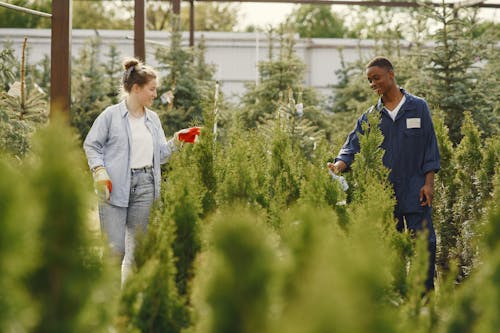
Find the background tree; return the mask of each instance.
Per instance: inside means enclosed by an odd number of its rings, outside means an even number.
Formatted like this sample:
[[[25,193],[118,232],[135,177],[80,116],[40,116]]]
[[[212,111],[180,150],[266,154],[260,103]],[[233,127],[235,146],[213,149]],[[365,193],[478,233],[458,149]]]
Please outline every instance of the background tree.
[[[172,29],[169,48],[162,47],[158,48],[155,55],[161,65],[158,66],[159,70],[165,71],[167,73],[162,79],[158,93],[161,97],[157,103],[156,106],[160,113],[160,118],[167,134],[172,134],[180,128],[186,127],[191,124],[202,123],[202,101],[204,96],[208,96],[212,94],[215,83],[212,77],[214,72],[213,66],[207,65],[204,61],[204,47],[203,40],[199,43],[196,50],[189,49],[182,46],[182,35],[179,29],[180,25],[178,17],[173,17]]]
[[[117,29],[128,30],[133,29],[133,11],[130,13],[129,9],[131,5],[120,1],[95,1],[73,0],[72,13],[72,27],[75,29]]]
[[[48,117],[47,104],[45,97],[35,84],[28,84],[27,76],[29,76],[27,72],[26,57],[27,40],[26,37],[23,46],[21,64],[16,64],[15,69],[20,69],[16,74],[18,81],[12,82],[9,91],[0,91],[0,149],[13,155],[13,156],[22,157],[30,150],[31,145],[30,143],[32,135],[38,127],[45,123]],[[14,74],[12,68],[3,67],[0,76],[8,80],[12,78]],[[5,53],[7,62],[12,60],[9,55],[11,51]]]
[[[122,72],[115,62],[115,68],[108,68],[105,70],[100,62],[101,40],[97,37],[87,41],[80,53],[74,60],[73,73],[72,96],[72,100],[70,112],[71,118],[71,124],[78,129],[82,140],[85,138],[95,118],[108,106],[112,104],[117,94],[117,88],[110,90],[110,86],[117,85],[119,81],[114,81],[117,74]],[[116,59],[117,55],[111,51],[110,55]],[[111,70],[117,71],[110,74]]]
[[[21,12],[4,7],[0,7],[0,27],[7,28],[50,28],[51,24],[50,18],[30,14]],[[47,13],[51,13],[52,9],[52,0],[14,0],[8,2],[11,4]]]
[[[198,2],[195,4],[194,15],[194,25],[196,31],[234,31],[236,26],[238,23],[239,8],[237,4],[231,3],[207,2]],[[181,28],[184,32],[189,30],[189,7],[187,6],[181,9]]]
[[[114,306],[112,291],[116,291],[106,278],[108,272],[105,260],[103,262],[99,248],[102,244],[99,239],[93,238],[87,226],[88,206],[91,192],[90,175],[84,172],[84,157],[75,132],[60,119],[56,118],[51,121],[50,125],[37,133],[33,150],[36,158],[27,160],[24,175],[30,185],[29,191],[35,191],[31,207],[36,225],[34,241],[36,246],[36,254],[35,266],[25,278],[27,288],[36,302],[38,313],[33,332],[76,332],[103,331],[110,321],[109,315]]]
[[[345,36],[347,32],[347,29],[344,24],[344,20],[337,14],[331,10],[331,6],[321,5],[300,5],[299,7],[293,10],[289,18],[287,18],[287,22],[292,25],[302,38],[341,38]]]
[[[0,53],[0,87],[1,91],[8,91],[11,85],[15,80],[15,75],[17,66],[17,62],[14,55],[14,51],[7,43]]]
[[[491,80],[498,80],[498,72],[492,74],[490,66],[494,65],[500,51],[494,46],[495,40],[490,39],[488,33],[480,38],[473,38],[474,30],[478,19],[473,15],[468,15],[468,10],[453,10],[445,6],[431,12],[431,17],[438,25],[439,29],[430,36],[435,44],[430,53],[424,72],[430,80],[421,82],[421,90],[416,92],[425,96],[430,105],[436,105],[444,112],[445,120],[445,125],[449,128],[450,138],[455,145],[460,142],[461,135],[460,130],[464,116],[464,111],[471,111],[475,121],[481,124],[488,133],[494,132],[493,127],[498,128],[497,123],[489,124],[490,120],[498,116],[498,98],[493,96],[493,103],[491,97],[483,95],[483,90],[476,89],[476,85],[492,85]],[[486,79],[483,75],[490,72],[493,78]],[[488,63],[491,59],[491,64],[485,68],[481,62]],[[482,110],[481,114],[475,110]],[[484,77],[487,81],[481,82]]]
[[[240,7],[236,4],[232,4],[205,2],[197,2],[194,7],[194,25],[196,31],[234,31],[236,26]],[[169,30],[173,17],[173,13],[170,2],[164,1],[146,1],[146,25],[148,30]],[[180,27],[181,31],[186,31],[190,30],[189,15],[190,10],[189,6],[181,6],[180,16],[181,20]],[[129,21],[133,19],[134,6],[125,4],[121,6],[121,10],[127,13],[127,16],[130,17]]]
[[[327,129],[327,124],[326,115],[322,114],[319,108],[320,106],[317,93],[313,89],[306,87],[302,84],[305,69],[304,63],[299,59],[294,50],[295,42],[293,34],[287,30],[287,27],[283,26],[279,29],[278,34],[274,35],[275,32],[271,30],[268,37],[269,49],[268,60],[259,62],[259,81],[257,84],[253,83],[248,84],[247,89],[241,100],[242,105],[241,116],[246,127],[253,128],[270,116],[274,115],[280,101],[287,103],[286,97],[290,88],[293,92],[301,92],[301,101],[298,101],[298,94],[294,99],[303,104],[303,116],[309,120],[320,129]],[[279,44],[279,49],[275,50],[276,44]]]

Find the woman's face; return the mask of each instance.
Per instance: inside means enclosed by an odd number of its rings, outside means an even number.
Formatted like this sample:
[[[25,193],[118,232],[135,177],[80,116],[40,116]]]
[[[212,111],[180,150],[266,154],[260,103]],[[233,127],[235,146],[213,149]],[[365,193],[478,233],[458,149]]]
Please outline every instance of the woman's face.
[[[157,96],[157,79],[153,79],[141,87],[135,84],[133,88],[134,96],[139,104],[146,107],[150,107],[153,103],[154,100]]]
[[[379,96],[383,95],[391,89],[394,82],[394,72],[385,68],[380,67],[376,66],[372,66],[367,69],[367,78],[369,82],[371,89],[376,92]]]

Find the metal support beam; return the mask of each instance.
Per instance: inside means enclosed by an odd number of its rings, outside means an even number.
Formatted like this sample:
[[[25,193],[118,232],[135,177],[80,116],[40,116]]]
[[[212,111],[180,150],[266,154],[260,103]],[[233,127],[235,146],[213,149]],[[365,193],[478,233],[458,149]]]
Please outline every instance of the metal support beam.
[[[64,114],[65,118],[69,121],[71,85],[70,75],[71,71],[71,40],[72,10],[72,0],[52,0],[52,7],[51,47],[51,64],[50,111],[51,117],[55,117],[59,113]]]
[[[145,5],[145,0],[135,0],[134,28],[134,56],[138,59],[144,62],[146,61],[145,54],[145,24],[146,20]]]

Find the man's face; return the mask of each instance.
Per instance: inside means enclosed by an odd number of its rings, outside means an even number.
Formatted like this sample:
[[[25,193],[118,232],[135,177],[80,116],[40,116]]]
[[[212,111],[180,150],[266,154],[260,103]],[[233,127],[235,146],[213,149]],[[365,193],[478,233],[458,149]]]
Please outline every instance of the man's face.
[[[379,96],[385,94],[391,89],[394,84],[394,72],[385,68],[380,67],[376,66],[372,66],[367,69],[367,78],[369,82],[371,89],[375,91]]]

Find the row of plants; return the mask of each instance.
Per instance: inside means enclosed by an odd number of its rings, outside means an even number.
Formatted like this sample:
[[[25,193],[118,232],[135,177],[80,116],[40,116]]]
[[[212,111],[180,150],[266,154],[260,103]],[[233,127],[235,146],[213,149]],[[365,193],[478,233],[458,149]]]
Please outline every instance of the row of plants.
[[[487,146],[474,146],[485,159],[475,173],[481,181],[474,185],[483,195],[470,203],[470,191],[458,189],[454,194],[453,222],[460,232],[453,234],[456,240],[468,246],[475,257],[469,271],[459,280],[462,261],[450,260],[446,271],[439,270],[435,292],[422,297],[427,261],[425,238],[413,239],[409,234],[396,232],[392,211],[394,206],[393,193],[387,181],[387,171],[380,162],[381,133],[374,129],[361,138],[362,151],[353,166],[350,192],[344,193],[325,171],[324,162],[331,148],[325,140],[308,156],[292,134],[291,118],[275,117],[273,136],[269,141],[263,132],[246,130],[235,125],[226,136],[215,141],[209,126],[204,128],[198,144],[186,147],[173,157],[166,170],[162,194],[153,211],[147,233],[138,240],[135,271],[121,291],[119,284],[119,267],[109,257],[98,234],[89,230],[89,212],[93,203],[90,177],[75,131],[56,119],[38,131],[33,141],[33,151],[21,161],[3,156],[0,183],[3,190],[1,217],[4,228],[1,241],[2,295],[0,325],[3,331],[48,331],[52,332],[107,331],[111,328],[125,332],[310,332],[318,331],[415,332],[494,332],[498,326],[499,262],[499,213],[498,206],[500,141],[493,138]],[[459,161],[472,142],[476,142],[478,130],[467,115],[459,148],[449,151],[452,161]],[[436,213],[436,228],[442,252],[449,226]],[[442,172],[453,175],[454,182],[464,177],[464,165],[444,164]],[[459,218],[465,203],[472,214],[463,222]],[[443,196],[436,200],[436,212],[447,207]],[[436,187],[455,188],[440,178]],[[213,120],[210,111],[205,111],[206,126]],[[440,134],[446,128],[438,121],[436,125]],[[458,244],[451,251],[462,249]]]
[[[435,292],[422,298],[427,259],[425,240],[395,231],[392,213],[394,202],[386,171],[381,163],[381,133],[374,129],[361,139],[362,151],[347,178],[351,188],[344,193],[326,172],[325,163],[334,156],[349,129],[346,125],[373,101],[362,84],[362,66],[354,63],[336,91],[347,112],[324,113],[313,92],[300,85],[302,67],[293,53],[293,40],[279,32],[281,48],[276,52],[270,48],[269,60],[260,64],[261,83],[250,87],[240,107],[227,105],[203,60],[202,44],[196,52],[182,49],[174,28],[171,48],[158,50],[158,55],[169,71],[159,90],[173,92],[174,102],[156,105],[168,133],[190,124],[204,125],[198,144],[184,147],[165,167],[161,198],[153,210],[147,234],[138,241],[135,271],[122,291],[119,285],[119,268],[109,258],[98,233],[89,230],[89,213],[96,202],[92,199],[91,178],[82,154],[81,139],[102,107],[120,98],[114,87],[120,74],[116,51],[113,62],[99,63],[98,46],[90,44],[76,60],[74,98],[71,111],[72,129],[55,118],[46,126],[44,118],[33,122],[26,114],[46,115],[47,106],[28,108],[22,94],[14,98],[5,86],[2,96],[1,139],[9,138],[8,133],[21,135],[27,147],[22,151],[3,141],[0,212],[4,232],[0,236],[0,264],[1,270],[0,331],[97,332],[115,330],[126,332],[316,332],[495,332],[498,326],[500,250],[499,174],[500,146],[497,121],[483,122],[499,113],[494,84],[483,84],[483,99],[475,97],[474,108],[463,109],[458,134],[447,124],[451,116],[447,104],[419,90],[416,78],[426,78],[423,64],[436,64],[420,56],[392,54],[398,69],[402,67],[400,83],[429,99],[434,111],[434,120],[442,158],[442,170],[437,174],[434,218],[438,241],[438,273]],[[476,79],[463,79],[461,84],[473,86],[479,78],[494,80],[494,47],[482,67],[473,70]],[[434,66],[435,76],[449,72],[471,73],[472,68]],[[35,91],[31,82],[44,82],[34,69],[29,80],[25,75],[20,87]],[[4,130],[16,122],[29,125],[29,133]],[[17,75],[15,67],[1,66],[6,83]],[[436,33],[437,43],[455,44],[452,34]],[[442,92],[443,81],[433,80],[427,86],[428,91]],[[444,61],[451,56],[438,46],[430,54]],[[4,50],[2,62],[16,61]],[[457,92],[454,98],[471,98]]]

